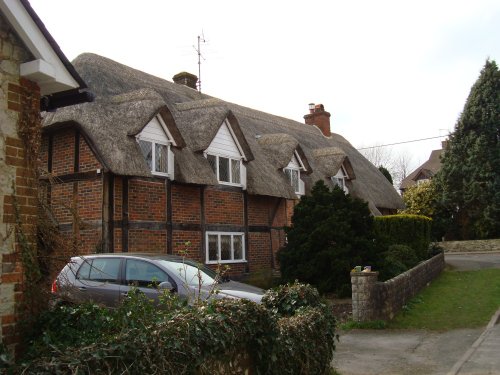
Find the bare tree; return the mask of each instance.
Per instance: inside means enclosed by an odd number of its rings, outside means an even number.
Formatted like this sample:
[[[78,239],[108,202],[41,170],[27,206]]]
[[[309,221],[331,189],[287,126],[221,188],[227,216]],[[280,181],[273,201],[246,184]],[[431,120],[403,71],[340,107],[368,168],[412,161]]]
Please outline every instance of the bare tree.
[[[378,168],[382,166],[389,171],[393,179],[393,185],[398,191],[401,181],[412,171],[412,156],[405,150],[395,153],[393,149],[387,146],[376,145],[369,147],[361,147],[359,150],[365,158],[369,160],[374,166]]]

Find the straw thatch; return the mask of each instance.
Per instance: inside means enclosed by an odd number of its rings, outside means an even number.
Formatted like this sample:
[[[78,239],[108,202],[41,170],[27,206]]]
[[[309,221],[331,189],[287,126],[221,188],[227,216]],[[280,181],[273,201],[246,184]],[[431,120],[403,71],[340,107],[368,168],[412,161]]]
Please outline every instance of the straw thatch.
[[[282,170],[288,164],[294,151],[298,152],[308,171],[302,176],[308,192],[316,181],[321,179],[331,183],[328,177],[334,175],[343,163],[351,180],[348,186],[352,194],[367,201],[373,213],[378,214],[378,208],[396,209],[402,207],[401,198],[383,175],[342,137],[333,133],[331,137],[325,137],[318,128],[214,98],[187,87],[152,76],[97,55],[83,54],[72,63],[96,96],[95,102],[61,109],[45,118],[44,123],[45,132],[67,122],[79,124],[107,168],[115,174],[145,176],[150,175],[133,136],[155,115],[163,108],[168,111],[182,141],[175,150],[175,180],[184,183],[213,185],[218,183],[203,154],[223,122],[227,118],[245,154],[247,170],[247,191],[251,194],[290,198],[296,197]]]

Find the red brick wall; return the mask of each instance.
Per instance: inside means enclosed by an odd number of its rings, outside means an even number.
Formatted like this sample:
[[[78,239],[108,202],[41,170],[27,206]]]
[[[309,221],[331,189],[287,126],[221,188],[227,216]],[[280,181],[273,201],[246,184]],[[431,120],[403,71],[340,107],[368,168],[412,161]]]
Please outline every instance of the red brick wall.
[[[242,192],[238,192],[219,190],[208,186],[205,192],[205,216],[207,224],[221,224],[244,225],[244,200]]]
[[[166,199],[165,182],[162,180],[157,181],[153,180],[144,180],[137,178],[129,179],[128,192],[128,198],[129,220],[132,221],[141,220],[166,222]]]
[[[103,167],[94,154],[84,137],[80,135],[79,144],[79,172],[94,171]]]
[[[45,134],[42,138],[41,154],[40,159],[41,169],[47,171],[50,159],[52,163],[50,179],[46,181],[49,185],[51,209],[54,216],[67,238],[68,248],[62,251],[68,256],[78,254],[86,254],[98,251],[102,245],[103,189],[102,174],[90,179],[79,179],[78,175],[70,182],[63,182],[64,178],[77,172],[88,172],[100,169],[102,173],[102,165],[87,143],[84,137],[80,135],[78,148],[79,152],[77,156],[78,165],[75,169],[75,149],[76,129],[63,129],[52,134],[52,151],[49,156],[49,135]],[[76,241],[76,249],[68,245]]]
[[[40,140],[37,132],[40,128],[40,120],[37,116],[39,109],[40,92],[37,85],[25,79],[14,76],[2,69],[10,64],[14,66],[17,64],[14,57],[3,54],[10,50],[5,48],[2,54],[2,65],[0,69],[0,109],[2,113],[2,128],[0,146],[0,172],[2,177],[0,181],[0,215],[2,226],[0,233],[1,240],[0,255],[0,284],[2,288],[0,295],[0,341],[12,352],[18,352],[20,339],[17,323],[22,315],[19,303],[24,298],[23,291],[23,272],[21,260],[19,254],[21,247],[19,239],[14,230],[16,223],[26,237],[27,245],[36,250],[35,234],[37,214],[37,181],[35,172],[28,163],[26,149],[36,153]],[[28,117],[34,122],[28,123],[30,145],[31,149],[27,149],[25,143],[21,140],[20,127],[18,119]],[[2,32],[0,41],[3,46],[6,34]],[[24,114],[35,114],[34,118]]]
[[[184,255],[186,252],[188,257],[201,262],[205,262],[205,252],[202,253],[201,245],[202,243],[202,236],[201,232],[197,231],[185,231],[173,230],[173,254],[180,255]],[[186,245],[189,240],[190,244]]]
[[[164,230],[131,229],[129,232],[129,252],[145,252],[162,253],[166,253],[166,231]]]
[[[74,155],[75,135],[75,131],[72,129],[66,129],[54,134],[53,139],[52,166],[52,174],[55,176],[67,174],[74,172]]]
[[[172,211],[173,221],[177,223],[192,223],[201,224],[201,212],[200,187],[196,187],[183,185],[172,185]]]
[[[247,258],[249,262],[249,271],[252,272],[258,270],[267,269],[271,268],[271,251],[270,234],[263,232],[258,232],[254,233],[249,233],[249,248],[247,251]]]

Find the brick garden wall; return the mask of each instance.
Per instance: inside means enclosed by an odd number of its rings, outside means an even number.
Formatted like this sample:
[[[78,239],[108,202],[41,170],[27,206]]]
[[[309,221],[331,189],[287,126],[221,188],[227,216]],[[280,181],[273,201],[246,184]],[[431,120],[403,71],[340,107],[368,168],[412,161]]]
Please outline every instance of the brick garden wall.
[[[19,257],[19,244],[13,231],[16,217],[13,202],[17,202],[22,229],[28,236],[28,241],[32,243],[37,210],[36,203],[36,181],[33,170],[29,168],[26,162],[26,151],[24,143],[19,135],[18,121],[21,113],[28,111],[38,114],[40,95],[38,85],[19,77],[19,67],[22,62],[27,61],[30,57],[24,47],[10,27],[5,19],[0,14],[0,334],[1,342],[7,346],[11,351],[16,351],[19,338],[16,324],[19,316],[19,303],[22,297],[23,280],[21,263]],[[36,129],[41,125],[36,117],[30,125]]]
[[[385,282],[378,282],[378,272],[355,272],[351,273],[352,292],[352,309],[354,321],[362,322],[374,320],[391,320],[397,312],[401,310],[404,305],[430,282],[436,278],[442,271],[445,267],[444,254],[441,253],[398,276]]]

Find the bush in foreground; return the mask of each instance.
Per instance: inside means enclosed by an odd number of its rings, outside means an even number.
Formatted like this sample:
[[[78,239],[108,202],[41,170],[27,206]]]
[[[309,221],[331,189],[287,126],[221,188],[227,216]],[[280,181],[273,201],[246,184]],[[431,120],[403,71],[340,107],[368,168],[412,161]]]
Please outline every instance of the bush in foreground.
[[[268,292],[264,300],[277,300],[268,296],[280,295],[285,304],[298,308],[271,308],[277,304],[271,302],[260,305],[244,300],[216,300],[194,306],[189,306],[171,295],[164,296],[159,306],[155,306],[141,294],[134,294],[116,311],[107,310],[91,305],[58,308],[45,317],[40,335],[32,343],[33,350],[29,352],[24,364],[17,368],[18,372],[34,374],[107,374],[111,373],[130,374],[212,374],[243,373],[246,369],[259,374],[323,374],[329,367],[335,346],[335,320],[330,311],[316,298],[317,292],[312,287],[301,284],[293,284]]]

